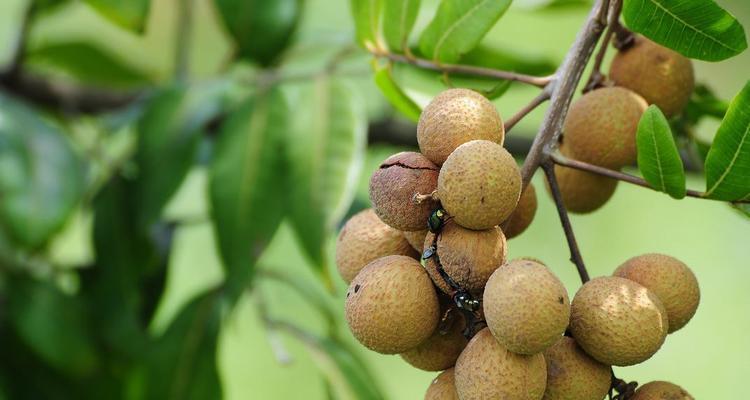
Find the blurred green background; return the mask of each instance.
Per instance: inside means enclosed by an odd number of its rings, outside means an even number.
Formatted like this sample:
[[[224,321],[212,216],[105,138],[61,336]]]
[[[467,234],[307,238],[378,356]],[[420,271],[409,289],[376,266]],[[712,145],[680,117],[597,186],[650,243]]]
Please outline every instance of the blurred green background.
[[[702,301],[694,320],[685,328],[668,337],[663,349],[642,365],[615,370],[620,378],[642,382],[656,379],[674,381],[699,399],[727,399],[744,397],[743,383],[750,370],[750,341],[745,334],[750,328],[750,221],[722,203],[690,199],[676,201],[663,194],[620,183],[613,200],[593,215],[571,217],[583,255],[592,276],[606,275],[627,258],[646,252],[663,252],[677,257],[692,267],[701,285]],[[224,323],[219,346],[219,363],[226,399],[327,399],[325,384],[316,358],[297,339],[267,329],[259,318],[254,293],[248,293]],[[55,45],[69,43],[72,38],[114,59],[132,74],[157,83],[172,74],[177,0],[153,0],[143,36],[114,27],[82,2],[74,2],[44,16],[31,30],[29,46],[45,50],[39,57],[56,58]],[[204,167],[195,167],[165,210],[166,219],[196,221],[176,228],[167,278],[167,289],[151,327],[155,333],[164,329],[181,307],[197,294],[219,282],[223,274],[210,223],[206,196],[207,174]],[[484,44],[558,62],[565,54],[588,10],[574,6],[535,10],[519,0],[486,37]],[[346,0],[307,0],[292,52],[301,67],[322,62],[340,47],[352,41],[353,27]],[[533,256],[546,262],[565,283],[572,297],[579,284],[552,201],[541,189],[539,207],[534,224],[521,236],[509,242],[510,257]],[[197,0],[189,72],[192,81],[210,80],[226,67],[233,48],[209,0]],[[420,399],[435,373],[419,372],[395,356],[383,356],[365,350],[344,332],[366,360],[388,399]],[[263,280],[256,286],[269,304],[271,313],[313,331],[323,333],[327,327],[316,309],[304,298],[275,281]],[[302,253],[288,224],[282,225],[258,265],[297,275],[315,292],[325,292]],[[54,240],[49,251],[56,264],[72,266],[92,262],[91,214],[79,211]],[[730,99],[750,77],[750,51],[717,64],[696,61],[697,80],[708,84],[723,98]],[[366,56],[351,60],[351,80],[364,95],[370,121],[392,118],[393,112],[373,83]],[[3,0],[0,4],[0,64],[13,55],[13,45],[26,0]],[[384,157],[403,148],[376,143],[369,146],[353,206],[354,210],[368,205],[366,184],[370,174]],[[534,95],[534,89],[514,87],[496,103],[502,117],[510,116]],[[82,69],[115,68],[106,62],[81,66],[96,59],[88,49],[51,67],[35,63],[40,70],[68,65],[73,74]],[[719,0],[720,4],[750,27],[750,2],[743,0]],[[536,110],[515,129],[512,135],[533,135],[544,111]],[[436,6],[436,1],[425,1],[415,30],[427,23]],[[332,306],[342,319],[344,283],[335,277],[339,295]],[[719,122],[704,123],[697,132],[709,139]],[[702,189],[702,178],[691,177],[687,186]],[[429,98],[416,86],[411,93],[422,102]],[[543,187],[539,173],[535,178],[537,188]],[[105,70],[101,80],[110,79]]]

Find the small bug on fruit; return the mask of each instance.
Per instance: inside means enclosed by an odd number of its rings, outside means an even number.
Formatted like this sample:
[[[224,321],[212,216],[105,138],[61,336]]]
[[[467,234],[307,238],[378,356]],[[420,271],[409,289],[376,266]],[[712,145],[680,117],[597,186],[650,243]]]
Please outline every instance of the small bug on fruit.
[[[435,233],[439,232],[445,222],[445,218],[446,214],[445,210],[441,208],[437,208],[437,209],[433,211],[427,221],[427,225],[430,232]]]

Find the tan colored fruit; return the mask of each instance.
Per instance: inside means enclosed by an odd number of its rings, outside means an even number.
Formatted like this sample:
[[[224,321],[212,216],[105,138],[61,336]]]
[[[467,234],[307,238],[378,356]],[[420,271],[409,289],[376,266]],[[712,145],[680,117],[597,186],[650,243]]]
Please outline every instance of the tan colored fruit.
[[[680,261],[667,255],[651,253],[631,258],[615,270],[613,275],[632,280],[646,287],[658,297],[666,309],[669,322],[669,333],[675,332],[684,326],[694,316],[700,301],[700,292],[697,279],[689,267]]]
[[[354,215],[345,223],[338,236],[336,248],[336,263],[339,273],[347,283],[351,281],[365,265],[374,260],[389,255],[403,255],[418,258],[418,254],[409,244],[401,232],[387,225],[380,220],[372,209],[367,209]]]
[[[518,166],[512,156],[499,144],[484,140],[475,140],[460,145],[447,159],[440,172],[438,182],[438,195],[443,207],[453,218],[455,222],[466,228],[480,230],[492,228],[508,218],[515,208],[520,196],[521,178]]]
[[[503,231],[507,239],[513,238],[524,232],[533,221],[537,208],[537,200],[535,188],[531,183],[522,193],[518,203],[513,213],[502,225],[504,227]]]
[[[437,165],[442,165],[450,154],[460,145],[471,140],[488,140],[502,145],[504,140],[504,125],[493,104],[482,95],[472,90],[458,88],[446,90],[434,98],[424,109],[420,117],[417,129],[417,138],[420,150],[425,156]]]
[[[429,195],[436,189],[439,168],[419,153],[413,152],[401,152],[387,158],[371,176],[369,188],[369,196],[375,211],[380,219],[387,224],[396,229],[404,231],[413,231],[425,229],[429,216],[437,206],[436,202],[430,199],[419,202],[414,199],[416,194]]]
[[[437,239],[436,255],[425,260],[425,268],[435,284],[445,293],[449,294],[453,292],[438,271],[437,259],[443,269],[461,288],[476,294],[483,290],[487,281],[492,273],[505,262],[507,251],[506,240],[500,228],[496,227],[484,230],[473,230],[467,229],[449,220],[441,229]],[[425,238],[424,247],[428,248],[434,242],[435,234],[429,232]]]
[[[416,347],[430,336],[437,326],[440,309],[437,296],[432,282],[420,264],[412,258],[404,256],[387,256],[369,263],[352,281],[347,292],[346,305],[346,318],[353,335],[366,347],[374,351],[385,354],[403,353]]]
[[[556,165],[554,168],[563,201],[568,211],[579,214],[583,214],[592,212],[602,207],[613,195],[619,181],[587,172]],[[560,151],[564,156],[571,157],[567,145],[560,146]],[[549,185],[546,183],[547,190],[549,194]]]
[[[458,310],[452,310],[453,320],[446,330],[441,332],[441,328],[440,323],[433,334],[425,341],[415,348],[406,352],[401,354],[402,358],[411,365],[416,368],[428,371],[440,371],[453,367],[458,357],[468,342],[463,333],[465,326],[465,320]]]
[[[687,103],[694,89],[695,81],[692,62],[687,58],[672,50],[639,36],[633,46],[617,53],[613,60],[610,68],[609,77],[616,85],[625,87],[641,95],[648,103],[657,105],[667,117],[675,116],[681,112]]]
[[[459,400],[455,385],[454,369],[450,368],[441,373],[433,380],[428,388],[424,400]]]
[[[479,400],[492,399],[515,400],[538,400],[542,399],[546,383],[546,365],[542,353],[529,356],[520,355],[510,352],[497,342],[488,329],[483,329],[474,336],[460,356],[455,366],[455,384],[460,400]]]
[[[694,397],[678,385],[663,381],[653,381],[640,386],[637,390],[631,400],[694,400]]]
[[[420,254],[422,253],[424,249],[423,247],[426,235],[427,235],[428,231],[427,229],[419,231],[406,231],[402,232],[404,236],[408,242],[412,247],[415,250]]]
[[[497,340],[511,352],[528,355],[542,352],[557,341],[567,328],[570,316],[570,304],[567,292],[563,284],[544,264],[530,260],[521,259],[511,261],[494,272],[486,284],[483,299],[483,304],[487,325]]]
[[[611,374],[610,367],[600,363],[589,356],[578,346],[573,338],[564,336],[544,352],[544,356],[547,366],[547,384],[543,400],[602,400],[608,392],[611,384]]]
[[[627,89],[616,87],[610,87],[594,90],[585,94],[571,105],[564,124],[564,142],[575,159],[609,168],[618,169],[626,165],[630,165],[636,163],[636,132],[641,116],[647,107],[646,101],[637,94]]]
[[[600,277],[587,282],[574,297],[571,308],[570,330],[577,342],[590,356],[607,365],[627,366],[637,364],[646,360],[656,353],[663,343],[668,331],[668,322],[666,312],[661,302],[654,293],[639,284],[627,279],[616,277]]]

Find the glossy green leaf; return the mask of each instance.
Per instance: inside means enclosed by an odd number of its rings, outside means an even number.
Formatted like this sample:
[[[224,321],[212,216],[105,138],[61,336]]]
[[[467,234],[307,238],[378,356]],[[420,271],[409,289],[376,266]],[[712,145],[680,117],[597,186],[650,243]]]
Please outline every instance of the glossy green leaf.
[[[408,46],[408,42],[409,36],[415,23],[420,6],[420,0],[384,0],[383,9],[383,35],[391,51],[399,53],[403,52]]]
[[[707,157],[705,165],[707,187],[706,192],[706,197],[729,201],[750,199],[750,81],[748,81],[742,90],[733,100],[719,128]]]
[[[434,17],[422,34],[420,40],[420,50],[427,58],[448,63],[456,62],[464,54],[476,47],[484,36],[507,9],[511,5],[511,0],[442,0]]]
[[[684,168],[667,119],[657,106],[651,105],[644,113],[638,125],[637,136],[637,156],[638,166],[644,178],[654,189],[664,192],[677,199],[685,198],[686,190],[686,185]]]
[[[366,48],[370,48],[377,47],[377,43],[379,42],[380,22],[382,4],[382,0],[350,0],[350,5],[355,24],[355,32],[357,43]]]
[[[251,275],[255,262],[265,248],[278,227],[285,213],[285,199],[288,195],[285,187],[287,167],[284,163],[282,146],[290,116],[283,96],[277,89],[248,100],[232,113],[221,128],[210,172],[210,198],[218,245],[228,276],[227,280],[243,287],[246,283],[245,274]]]
[[[74,152],[70,143],[63,133],[43,120],[33,109],[0,93],[0,221],[11,236],[19,243],[29,247],[37,247],[43,244],[50,236],[61,228],[80,199],[83,189],[83,164]]]
[[[269,1],[225,0],[215,0],[218,11],[227,29],[235,40],[239,56],[246,59],[257,62],[264,66],[274,63],[290,43],[297,26],[302,10],[302,0],[273,0]]]
[[[146,18],[150,4],[150,0],[85,0],[88,4],[109,20],[124,28],[139,32],[143,30]]]
[[[735,18],[712,0],[624,0],[622,13],[629,28],[646,36],[652,40],[676,51],[688,57],[708,61],[721,61],[741,53],[748,47],[743,27]]]
[[[382,66],[374,65],[376,71],[374,76],[375,82],[381,92],[395,109],[414,122],[418,121],[421,113],[421,108],[410,98],[400,88],[393,78],[391,64]]]
[[[303,248],[317,266],[321,268],[326,264],[324,248],[327,239],[332,234],[351,203],[363,162],[366,141],[367,121],[363,103],[346,84],[327,77],[321,77],[312,82],[296,86],[298,98],[294,103],[298,105],[292,130],[287,138],[287,144],[291,177],[289,190],[291,221]]]

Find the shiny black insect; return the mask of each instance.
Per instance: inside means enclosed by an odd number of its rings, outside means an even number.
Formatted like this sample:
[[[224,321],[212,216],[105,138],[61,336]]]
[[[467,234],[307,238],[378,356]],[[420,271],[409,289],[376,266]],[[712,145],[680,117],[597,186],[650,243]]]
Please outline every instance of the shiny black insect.
[[[438,208],[432,212],[428,219],[427,224],[428,228],[431,233],[437,234],[442,228],[445,222],[446,212],[442,208]]]

